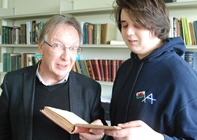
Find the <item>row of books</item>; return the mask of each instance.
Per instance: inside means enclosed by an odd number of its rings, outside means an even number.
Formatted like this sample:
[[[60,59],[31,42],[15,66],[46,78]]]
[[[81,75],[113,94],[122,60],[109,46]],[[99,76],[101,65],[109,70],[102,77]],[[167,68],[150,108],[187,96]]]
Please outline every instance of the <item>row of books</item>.
[[[24,67],[33,65],[37,63],[42,57],[40,54],[34,53],[22,53],[24,54],[16,53],[3,53],[3,72],[7,72],[19,69]]]
[[[125,61],[123,60],[119,60],[101,59],[90,59],[86,60],[76,60],[75,67],[74,65],[73,70],[77,72],[92,78],[92,79],[100,81],[109,81],[113,82],[115,79],[116,73],[121,64]]]
[[[92,78],[92,79],[100,81],[109,81],[113,82],[115,79],[116,73],[121,64],[126,60],[121,60],[101,59],[97,59],[79,60],[80,59],[76,60],[73,70],[77,72]],[[42,57],[40,54],[34,53],[21,53],[23,54],[17,53],[3,53],[3,71],[6,72],[19,69],[24,67],[33,65],[37,63],[38,61],[42,59]],[[184,55],[182,56],[185,61],[194,69],[197,71],[197,52],[193,51],[186,51]]]
[[[183,17],[179,19],[180,18],[174,17],[172,17],[170,18],[171,26],[169,37],[174,37],[181,36],[185,42],[186,45],[196,45],[197,43],[197,21],[192,21],[194,22],[189,21],[187,18],[183,18]]]
[[[79,60],[80,59],[76,60],[73,70],[77,72],[92,78],[92,79],[100,81],[112,81],[112,83],[115,79],[116,73],[121,64],[125,61],[123,60],[119,60],[101,59],[97,59]],[[40,54],[34,53],[21,53],[23,54],[17,53],[3,53],[3,72],[7,72],[19,69],[25,67],[30,66],[35,64],[42,59],[42,56]]]
[[[117,29],[116,25],[111,23],[96,23],[84,22],[80,22],[81,24],[82,29],[83,33],[83,40],[82,44],[110,44],[108,43],[112,40],[114,40],[116,39]]]
[[[20,24],[20,26],[2,26],[2,44],[36,44],[38,43],[38,39],[40,32],[42,29],[44,23],[37,20],[33,20],[25,23]]]

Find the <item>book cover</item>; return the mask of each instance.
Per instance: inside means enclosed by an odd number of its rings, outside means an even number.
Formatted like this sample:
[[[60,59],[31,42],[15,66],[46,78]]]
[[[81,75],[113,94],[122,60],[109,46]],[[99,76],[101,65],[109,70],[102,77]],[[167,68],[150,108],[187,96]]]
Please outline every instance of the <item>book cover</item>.
[[[84,75],[88,76],[88,75],[85,65],[85,60],[80,60],[80,62],[83,72]]]
[[[36,44],[36,20],[32,20],[32,27],[31,38],[31,42],[32,44]]]
[[[2,26],[1,29],[2,27],[1,31],[2,29],[2,44],[12,44],[11,40],[11,36],[12,28],[14,27],[6,26]]]
[[[170,21],[170,27],[169,36],[170,38],[174,37],[173,34],[173,27],[174,29],[173,24],[173,17],[169,17]]]
[[[35,60],[35,53],[25,53],[21,54],[21,68],[33,65]]]
[[[108,62],[107,61],[108,65],[108,80],[111,81],[112,81],[112,64],[111,60],[107,60]]]
[[[79,64],[79,62],[77,61],[75,61],[76,72],[82,74],[81,71]]]
[[[71,134],[80,133],[90,132],[89,131],[90,128],[97,129],[120,129],[120,127],[116,126],[97,125],[90,124],[72,112],[65,110],[55,108],[47,106],[45,106],[44,109],[40,110],[41,112],[42,113],[52,121],[58,125]]]
[[[114,82],[116,75],[116,71],[117,67],[116,69],[117,66],[116,61],[119,61],[117,60],[111,60],[111,81]]]
[[[79,23],[81,27],[81,31],[83,35],[81,39],[81,43],[79,44],[85,44],[85,34],[84,23],[86,22],[82,21],[79,21]]]
[[[184,37],[185,41],[185,44],[188,45],[192,45],[191,41],[191,37],[189,27],[189,23],[187,18],[182,18],[182,24],[184,36],[185,38]]]
[[[8,72],[10,71],[19,69],[21,64],[20,65],[21,59],[21,54],[19,53],[3,53],[3,70],[4,72]]]
[[[104,81],[104,70],[102,62],[103,62],[102,59],[98,59],[100,71],[101,77],[101,81]]]
[[[21,54],[17,53],[11,53],[10,56],[10,69],[11,71],[19,69],[21,64],[20,65],[20,61],[21,57],[20,59]]]
[[[10,53],[3,53],[3,72],[7,72],[7,55]]]
[[[101,44],[101,24],[99,23],[95,23],[93,26],[93,31],[94,35],[92,36],[94,36],[94,40],[93,44]]]
[[[86,76],[90,77],[89,68],[88,70],[87,61],[85,60],[80,60],[84,63],[82,63],[84,68],[85,73],[86,71]]]
[[[81,60],[75,60],[79,63],[77,63],[79,67],[80,71],[81,74],[85,75],[84,69],[83,69]]]
[[[191,39],[191,43],[192,45],[196,45],[196,40],[194,31],[194,27],[192,22],[189,22],[189,27]]]
[[[26,22],[26,44],[31,44],[31,38],[32,26],[32,22]]]
[[[108,60],[107,59],[103,59],[102,61],[104,73],[104,81],[109,81],[109,71]]]
[[[91,78],[95,80],[96,78],[95,79],[95,74],[93,68],[91,60],[86,60],[86,62],[90,76]]]
[[[89,24],[87,25],[88,35],[88,44],[93,44],[94,40],[94,35],[93,28],[94,24]]]
[[[197,41],[197,21],[193,21],[194,32],[196,43]]]
[[[92,37],[93,35],[93,26],[94,24],[89,22],[85,22],[83,28],[83,32],[84,40],[83,44],[92,44],[93,41],[91,41],[95,39]]]
[[[12,33],[12,43],[15,44],[19,44],[20,40],[20,27],[18,26],[13,26]]]
[[[21,39],[20,40],[20,44],[26,44],[26,24],[20,24],[20,33]]]
[[[35,39],[35,43],[38,44],[38,40],[40,35],[40,33],[44,25],[44,22],[38,21],[36,21],[36,27],[35,31],[36,29]]]
[[[91,62],[92,66],[95,76],[95,80],[101,81],[102,80],[101,77],[101,73],[99,65],[98,59],[92,59]]]
[[[105,24],[101,24],[101,44],[109,44],[111,40],[116,40],[117,28],[115,24],[107,23],[103,23]]]

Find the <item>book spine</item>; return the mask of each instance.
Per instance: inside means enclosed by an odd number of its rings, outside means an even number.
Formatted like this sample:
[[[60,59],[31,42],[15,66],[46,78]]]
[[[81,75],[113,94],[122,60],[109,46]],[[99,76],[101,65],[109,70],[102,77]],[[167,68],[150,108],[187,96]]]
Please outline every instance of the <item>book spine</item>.
[[[31,23],[30,22],[26,22],[26,44],[31,44]]]
[[[98,60],[99,59],[95,59],[91,60],[92,65],[95,76],[95,80],[101,81],[101,74],[99,65]]]
[[[101,61],[104,61],[102,62],[104,71],[104,81],[109,81],[109,73],[108,68],[109,70],[108,65],[108,60],[105,59]]]
[[[86,74],[89,78],[90,77],[89,68],[88,70],[87,61],[86,60],[82,60],[83,62],[84,68],[86,72]]]
[[[102,59],[100,59],[98,60],[100,71],[101,77],[101,81],[104,81],[104,70],[102,62],[103,62]]]
[[[8,53],[3,53],[3,72],[7,72],[7,57]]]
[[[93,69],[92,63],[91,60],[86,60],[86,63],[89,71],[90,77],[93,77],[91,78],[95,80],[96,79],[95,76]]]
[[[112,65],[111,64],[111,60],[107,60],[108,62],[108,80],[111,81],[112,81],[111,73],[111,69]]]
[[[32,23],[32,44],[36,44],[36,20],[33,20]]]
[[[26,44],[26,24],[20,24],[21,31],[20,29],[21,37],[21,44]]]
[[[85,73],[83,69],[81,60],[75,60],[78,61],[79,66],[81,73],[81,74],[85,75]]]
[[[7,56],[6,61],[7,59],[7,72],[11,71],[11,64],[10,53],[6,53],[8,54],[5,56]]]
[[[112,68],[111,66],[112,69],[111,70],[112,76],[111,81],[114,82],[116,74],[116,60],[111,60],[111,64]]]
[[[5,31],[6,27],[4,26],[2,26],[2,44],[5,44],[6,40],[5,42],[6,38],[5,35],[6,35]]]

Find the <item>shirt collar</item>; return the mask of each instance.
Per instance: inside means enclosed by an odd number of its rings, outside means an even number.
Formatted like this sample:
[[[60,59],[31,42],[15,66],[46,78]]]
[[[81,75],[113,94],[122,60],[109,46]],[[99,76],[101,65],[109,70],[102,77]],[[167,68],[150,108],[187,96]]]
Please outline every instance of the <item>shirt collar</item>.
[[[36,75],[41,83],[45,85],[46,86],[50,86],[59,84],[67,82],[69,74],[68,74],[61,80],[57,83],[55,84],[51,84],[44,82],[44,81],[40,74],[38,70],[39,70],[40,64],[39,62],[36,72]]]

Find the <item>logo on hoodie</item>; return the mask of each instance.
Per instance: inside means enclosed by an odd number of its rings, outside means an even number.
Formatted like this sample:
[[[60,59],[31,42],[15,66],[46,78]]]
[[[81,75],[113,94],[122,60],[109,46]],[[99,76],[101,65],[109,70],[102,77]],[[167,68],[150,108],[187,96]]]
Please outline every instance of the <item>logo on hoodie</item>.
[[[142,102],[146,103],[146,101],[147,101],[152,104],[156,101],[156,100],[153,95],[153,93],[152,93],[147,96],[145,96],[145,91],[139,91],[141,92],[137,92],[136,95],[136,99],[142,99],[143,98]]]

